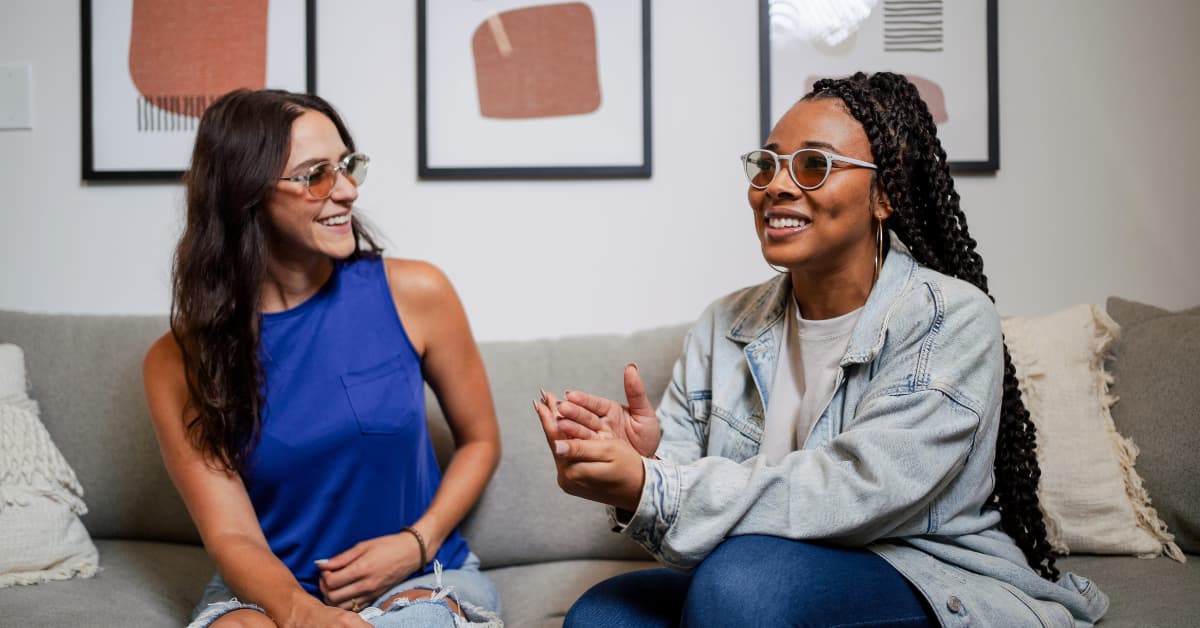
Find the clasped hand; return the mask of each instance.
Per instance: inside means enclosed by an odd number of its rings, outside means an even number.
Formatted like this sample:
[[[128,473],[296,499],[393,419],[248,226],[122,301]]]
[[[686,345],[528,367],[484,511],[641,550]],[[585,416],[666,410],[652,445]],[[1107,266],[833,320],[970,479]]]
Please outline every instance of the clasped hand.
[[[643,457],[653,456],[661,439],[661,428],[635,365],[629,364],[624,371],[624,383],[627,405],[578,391],[569,391],[561,401],[545,391],[534,404],[550,447],[555,456],[559,485],[568,494],[612,505],[628,511],[636,511],[644,479]]]
[[[401,533],[374,538],[358,543],[349,549],[317,564],[321,571],[319,582],[320,591],[329,604],[348,610],[358,610],[367,606],[397,583],[402,581],[420,568],[420,549],[414,537],[406,533]]]

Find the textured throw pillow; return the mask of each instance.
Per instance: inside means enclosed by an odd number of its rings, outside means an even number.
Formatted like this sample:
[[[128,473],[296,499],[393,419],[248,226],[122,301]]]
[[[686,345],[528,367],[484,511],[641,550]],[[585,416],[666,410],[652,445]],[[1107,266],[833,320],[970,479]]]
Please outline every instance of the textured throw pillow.
[[[1117,428],[1139,445],[1138,471],[1152,497],[1155,508],[1174,535],[1177,543],[1187,553],[1200,553],[1200,468],[1194,463],[1200,447],[1200,307],[1174,313],[1155,307],[1113,297],[1107,300],[1107,311],[1122,328],[1121,338],[1112,345],[1110,370],[1114,377],[1112,392],[1117,399],[1111,411]]]
[[[1141,480],[1134,470],[1137,447],[1117,432],[1109,411],[1114,399],[1107,393],[1111,378],[1104,369],[1105,352],[1120,330],[1098,305],[1079,305],[1042,318],[1007,318],[1002,325],[1025,404],[1037,429],[1038,459],[1042,474],[1038,492],[1051,546],[1060,553],[1134,554],[1149,558],[1165,553],[1181,561],[1184,556],[1151,505]]]
[[[87,511],[76,476],[51,439],[38,417],[37,403],[27,397],[23,353],[16,345],[0,344],[0,531],[0,588],[20,584],[31,584],[80,576],[89,577],[97,573],[98,553],[78,515]]]

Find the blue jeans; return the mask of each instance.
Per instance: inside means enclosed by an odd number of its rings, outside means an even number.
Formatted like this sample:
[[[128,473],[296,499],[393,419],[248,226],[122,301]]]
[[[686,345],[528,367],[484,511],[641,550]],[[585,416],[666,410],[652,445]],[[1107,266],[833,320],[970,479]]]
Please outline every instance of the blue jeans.
[[[585,593],[568,612],[563,628],[603,626],[618,627],[793,626],[887,626],[926,627],[939,625],[922,597],[892,566],[867,549],[840,548],[768,536],[749,535],[728,538],[689,574],[657,569],[627,573],[601,582]]]
[[[479,571],[480,561],[474,553],[470,553],[461,568],[441,572],[441,584],[450,590],[448,596],[458,603],[466,615],[466,619],[456,618],[443,600],[422,600],[397,606],[385,613],[376,608],[396,593],[416,589],[438,590],[437,577],[433,574],[417,576],[396,585],[377,598],[372,605],[358,614],[377,628],[418,628],[468,626],[500,626],[500,600],[498,592],[490,579]],[[261,607],[237,600],[220,575],[216,574],[206,587],[202,598],[193,611],[190,628],[205,628],[220,617],[236,610],[247,609],[262,611]]]

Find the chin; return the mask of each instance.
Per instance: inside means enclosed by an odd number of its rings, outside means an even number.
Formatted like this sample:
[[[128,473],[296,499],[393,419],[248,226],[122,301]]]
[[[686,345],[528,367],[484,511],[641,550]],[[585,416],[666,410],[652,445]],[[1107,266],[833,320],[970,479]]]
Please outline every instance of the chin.
[[[333,246],[326,249],[331,258],[341,260],[347,259],[357,251],[357,243],[354,239],[350,239],[347,243],[340,242]]]

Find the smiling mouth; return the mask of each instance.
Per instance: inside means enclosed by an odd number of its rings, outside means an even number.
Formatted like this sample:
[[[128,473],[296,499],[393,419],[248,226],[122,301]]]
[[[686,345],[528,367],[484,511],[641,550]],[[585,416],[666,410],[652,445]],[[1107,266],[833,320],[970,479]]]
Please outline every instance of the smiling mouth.
[[[804,229],[811,225],[811,220],[799,217],[787,216],[773,216],[767,219],[767,225],[773,229]]]
[[[351,213],[347,213],[341,215],[328,217],[317,221],[320,224],[327,226],[337,226],[347,224],[351,219]]]

